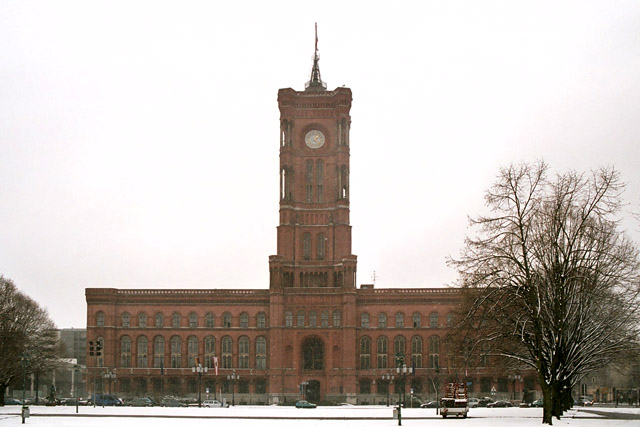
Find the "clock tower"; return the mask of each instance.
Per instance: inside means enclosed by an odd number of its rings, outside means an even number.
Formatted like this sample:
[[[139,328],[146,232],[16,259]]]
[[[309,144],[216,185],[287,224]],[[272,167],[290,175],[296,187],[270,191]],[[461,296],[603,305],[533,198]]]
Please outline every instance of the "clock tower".
[[[351,89],[343,87],[330,91],[320,77],[319,60],[316,36],[316,47],[310,79],[306,84],[304,91],[297,91],[290,88],[280,89],[278,93],[278,102],[280,113],[280,211],[277,233],[277,255],[270,256],[270,288],[355,288],[356,266],[356,256],[351,253],[351,227],[349,221],[349,151],[350,111],[352,99]]]

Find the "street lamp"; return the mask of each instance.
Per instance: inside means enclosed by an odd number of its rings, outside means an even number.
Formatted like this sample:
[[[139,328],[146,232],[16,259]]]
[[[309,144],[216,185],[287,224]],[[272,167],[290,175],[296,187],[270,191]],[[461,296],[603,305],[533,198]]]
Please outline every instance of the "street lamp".
[[[112,381],[116,379],[117,377],[116,373],[117,369],[118,368],[114,368],[112,372],[107,369],[107,371],[102,374],[103,379],[107,381],[108,381],[109,387],[109,394],[112,394]],[[103,383],[103,390],[104,388],[104,381]]]
[[[401,366],[396,366],[396,372],[399,376],[400,379],[401,387],[398,393],[399,397],[398,406],[398,425],[401,426],[401,406],[407,403],[403,401],[406,399],[406,391],[405,393],[406,384],[405,383],[407,374],[411,375],[414,371],[414,367],[407,367],[405,363]]]
[[[382,381],[386,381],[387,385],[387,400],[386,404],[387,408],[389,406],[390,394],[390,385],[393,380],[394,380],[394,376],[389,373],[385,374],[382,375]]]
[[[309,384],[310,383],[305,381],[300,384],[300,387],[302,396],[302,400],[306,400],[306,388]]]
[[[513,395],[513,399],[515,402],[516,398],[516,381],[521,381],[522,379],[521,375],[517,374],[511,374],[507,377],[513,381],[513,387],[512,391]]]
[[[80,371],[80,366],[76,364],[75,366],[74,364],[74,385],[73,383],[74,390],[73,395],[75,399],[76,407],[76,413],[78,413],[78,405],[79,407],[78,396],[79,392],[78,391],[78,378]]]
[[[23,425],[25,423],[25,419],[28,415],[28,408],[25,403],[26,378],[26,369],[29,364],[30,355],[23,353],[20,358],[21,362],[23,378],[22,397],[22,409],[21,413],[22,423]]]
[[[231,375],[227,375],[227,380],[231,381],[232,393],[232,406],[235,406],[235,385],[236,381],[240,379],[240,375],[236,374],[234,369]]]
[[[192,372],[197,374],[198,399],[198,406],[201,407],[201,395],[202,375],[207,373],[208,372],[208,368],[207,367],[203,367],[202,364],[198,363],[197,366],[192,367]]]

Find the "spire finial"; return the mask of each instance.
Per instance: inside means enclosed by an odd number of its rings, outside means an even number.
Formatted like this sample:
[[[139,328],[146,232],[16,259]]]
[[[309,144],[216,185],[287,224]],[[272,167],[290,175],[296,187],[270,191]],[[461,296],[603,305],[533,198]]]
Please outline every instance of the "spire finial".
[[[314,53],[313,64],[310,79],[305,86],[305,91],[321,91],[326,90],[326,83],[322,82],[320,74],[319,65],[318,44],[317,25],[317,21],[315,24],[315,48]]]

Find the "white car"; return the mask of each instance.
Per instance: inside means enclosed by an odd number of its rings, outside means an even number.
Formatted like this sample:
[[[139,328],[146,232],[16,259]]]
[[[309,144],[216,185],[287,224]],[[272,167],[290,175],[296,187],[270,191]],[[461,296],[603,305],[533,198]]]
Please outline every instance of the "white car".
[[[217,400],[206,400],[202,402],[202,406],[205,407],[214,408],[218,408],[222,407],[222,403]]]

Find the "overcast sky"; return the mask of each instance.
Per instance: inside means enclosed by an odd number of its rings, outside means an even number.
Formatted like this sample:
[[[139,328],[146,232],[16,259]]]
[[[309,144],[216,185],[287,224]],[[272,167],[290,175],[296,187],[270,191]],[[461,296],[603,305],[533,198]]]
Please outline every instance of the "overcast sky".
[[[314,43],[314,22],[318,22],[321,75],[330,90],[343,85],[353,89],[351,145],[351,223],[353,227],[353,253],[358,256],[358,285],[371,282],[376,270],[376,288],[439,287],[455,283],[456,273],[445,265],[447,255],[458,255],[467,229],[467,216],[482,213],[484,192],[494,181],[500,167],[512,162],[546,160],[557,171],[614,165],[627,183],[627,211],[640,211],[640,1],[522,2],[450,1],[434,2],[318,2],[0,1],[0,273],[45,306],[59,327],[86,326],[85,287],[146,288],[268,288],[268,256],[275,253],[278,216],[279,116],[276,91],[287,86],[301,91],[310,74]],[[622,226],[639,242],[639,224],[628,219]]]

